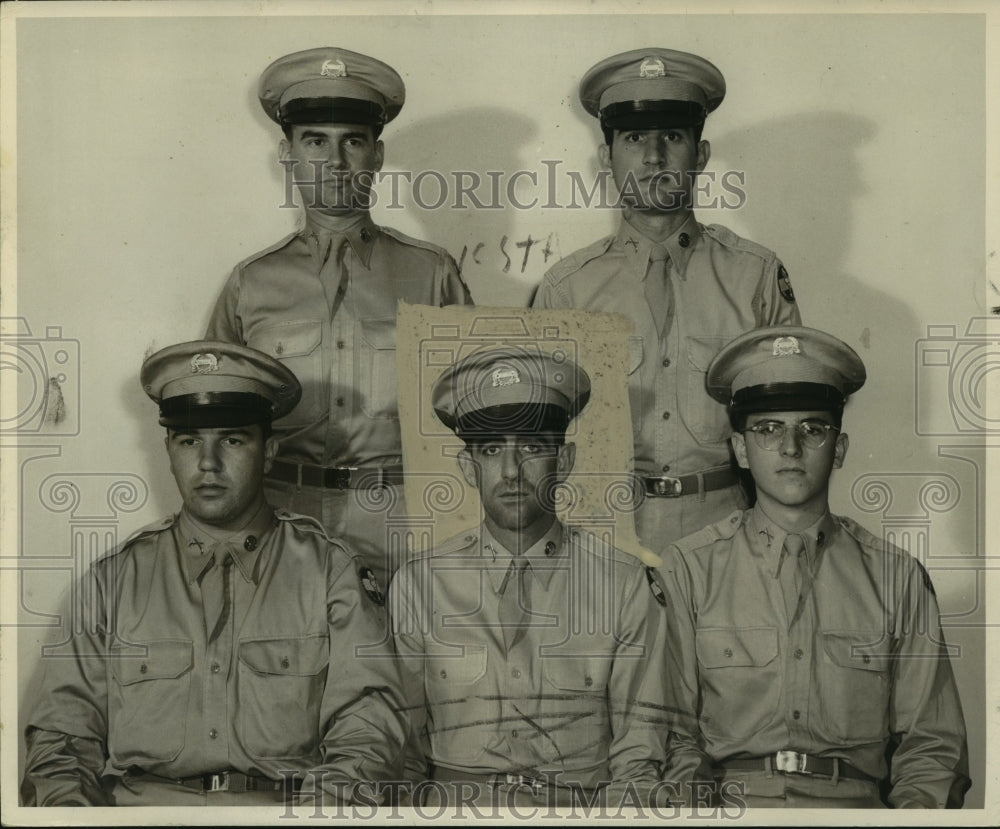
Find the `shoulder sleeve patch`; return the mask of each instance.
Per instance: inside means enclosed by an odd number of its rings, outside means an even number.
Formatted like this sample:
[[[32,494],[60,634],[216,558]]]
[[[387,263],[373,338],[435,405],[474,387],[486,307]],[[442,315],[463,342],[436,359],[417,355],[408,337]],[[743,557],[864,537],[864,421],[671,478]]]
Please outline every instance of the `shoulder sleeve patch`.
[[[776,277],[780,294],[788,303],[795,303],[795,298],[787,271],[783,265],[779,265]]]
[[[646,577],[650,591],[658,604],[665,607],[667,603],[666,597],[661,575],[655,568],[646,567]]]
[[[360,585],[363,591],[374,604],[381,607],[385,605],[385,598],[374,572],[369,567],[361,566],[358,571]]]

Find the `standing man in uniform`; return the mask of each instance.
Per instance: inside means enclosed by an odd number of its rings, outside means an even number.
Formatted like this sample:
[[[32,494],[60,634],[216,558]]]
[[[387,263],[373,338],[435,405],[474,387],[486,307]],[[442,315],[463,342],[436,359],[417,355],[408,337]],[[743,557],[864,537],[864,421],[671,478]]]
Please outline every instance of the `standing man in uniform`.
[[[448,368],[433,387],[433,406],[440,419],[466,442],[457,459],[464,477],[482,499],[483,522],[478,531],[460,536],[401,566],[390,588],[394,637],[409,687],[415,728],[423,747],[416,778],[429,777],[426,799],[508,805],[563,805],[605,797],[616,808],[627,784],[642,802],[658,784],[666,736],[662,648],[664,600],[658,574],[585,531],[563,525],[555,516],[554,489],[572,471],[576,445],[565,442],[566,427],[585,405],[590,395],[590,377],[572,362],[513,346],[477,351]]]
[[[602,166],[609,168],[620,195],[622,218],[618,232],[562,259],[545,275],[532,304],[540,308],[576,308],[623,313],[635,326],[629,341],[629,389],[634,435],[634,467],[637,491],[636,532],[643,544],[658,553],[670,542],[732,511],[739,505],[739,490],[726,443],[728,432],[725,409],[708,396],[703,385],[708,364],[722,346],[738,334],[758,326],[801,321],[786,271],[772,251],[739,237],[721,225],[699,225],[692,209],[695,180],[710,159],[710,144],[701,138],[705,117],[723,101],[726,82],[717,67],[699,56],[662,48],[648,48],[615,55],[591,67],[580,84],[580,99],[586,111],[599,119],[605,142],[598,150]]]
[[[281,445],[265,484],[274,505],[317,517],[332,536],[345,539],[380,577],[396,569],[386,524],[393,511],[404,513],[396,369],[396,314],[398,301],[437,306],[472,303],[453,259],[443,249],[374,224],[369,212],[372,182],[383,163],[382,129],[402,108],[406,91],[399,75],[386,63],[344,49],[323,47],[290,54],[271,63],[259,80],[259,100],[266,114],[284,130],[278,154],[295,182],[305,205],[304,228],[238,265],[223,288],[208,326],[206,337],[250,345],[285,363],[301,381],[304,395],[295,410],[274,425]]]
[[[758,489],[755,507],[704,528],[667,549],[663,566],[671,618],[666,651],[678,714],[669,745],[668,779],[715,781],[724,795],[742,796],[750,806],[783,807],[879,808],[881,786],[891,807],[960,808],[969,784],[965,725],[930,576],[916,559],[828,509],[830,472],[843,465],[849,438],[841,429],[845,399],[865,383],[865,367],[856,353],[840,340],[815,329],[787,326],[748,332],[724,348],[709,367],[708,389],[732,413],[732,444],[740,466],[750,471]]]
[[[244,805],[288,802],[292,795],[351,801],[353,786],[364,785],[363,799],[370,804],[379,781],[394,779],[409,725],[396,660],[386,642],[388,628],[383,596],[365,563],[329,539],[315,520],[274,509],[265,499],[261,483],[278,449],[269,424],[293,410],[301,390],[292,372],[272,358],[242,346],[201,341],[168,347],[147,358],[140,373],[144,390],[159,406],[170,466],[184,503],[180,513],[146,528],[92,566],[83,587],[82,623],[71,639],[72,659],[62,654],[47,658],[42,691],[26,726],[27,757],[22,793],[25,805]]]

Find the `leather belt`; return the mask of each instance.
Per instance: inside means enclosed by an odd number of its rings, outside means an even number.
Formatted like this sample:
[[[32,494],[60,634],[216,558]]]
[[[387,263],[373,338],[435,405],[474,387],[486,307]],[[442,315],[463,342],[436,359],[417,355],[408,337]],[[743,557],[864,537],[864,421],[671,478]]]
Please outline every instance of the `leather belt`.
[[[772,755],[750,758],[729,759],[715,764],[715,768],[724,770],[775,771],[794,774],[815,775],[827,776],[833,778],[846,778],[877,783],[875,778],[857,769],[845,761],[838,758],[821,758],[788,750],[781,750]]]
[[[299,486],[335,489],[365,489],[379,487],[403,485],[404,474],[401,466],[377,467],[326,467],[275,460],[266,477]]]
[[[677,477],[663,476],[637,476],[646,497],[661,497],[670,498],[719,490],[735,485],[739,481],[736,473],[729,465]]]
[[[128,774],[133,777],[145,778],[178,784],[202,793],[228,792],[233,793],[243,793],[251,791],[284,791],[287,781],[229,771],[178,779],[163,777],[132,768]],[[292,782],[292,790],[298,792],[302,787],[302,777],[293,777]]]
[[[481,783],[493,787],[502,785],[523,786],[531,789],[532,793],[537,795],[542,793],[555,784],[551,783],[544,779],[531,777],[526,775],[507,773],[499,773],[484,774],[454,770],[435,766],[430,777],[437,782],[466,782]]]

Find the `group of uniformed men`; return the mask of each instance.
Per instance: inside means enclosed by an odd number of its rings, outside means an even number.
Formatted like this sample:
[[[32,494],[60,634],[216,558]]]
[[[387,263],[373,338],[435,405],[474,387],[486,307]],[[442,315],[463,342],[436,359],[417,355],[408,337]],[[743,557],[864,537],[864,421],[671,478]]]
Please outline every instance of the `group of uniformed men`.
[[[717,803],[728,797],[751,806],[958,807],[970,785],[964,722],[931,581],[917,560],[828,510],[829,476],[846,458],[843,406],[865,381],[865,367],[850,346],[801,324],[788,276],[774,252],[693,216],[692,181],[710,159],[701,128],[726,91],[719,69],[699,56],[655,47],[609,57],[585,73],[579,95],[605,135],[598,152],[623,196],[618,232],[565,258],[545,274],[532,305],[620,312],[631,320],[628,386],[634,431],[637,534],[662,562],[653,568],[556,515],[556,489],[574,467],[575,447],[565,433],[591,397],[585,367],[513,344],[480,350],[453,363],[433,384],[433,409],[464,443],[457,465],[483,502],[481,527],[405,561],[385,541],[390,510],[405,514],[394,348],[397,301],[436,306],[472,303],[454,261],[444,250],[374,224],[368,210],[371,181],[383,162],[382,129],[404,105],[404,83],[390,66],[362,54],[326,47],[287,55],[260,77],[259,102],[284,133],[278,155],[290,165],[306,205],[303,229],[236,266],[218,300],[204,339],[165,348],[143,362],[140,382],[159,408],[170,466],[183,502],[180,513],[141,531],[92,567],[83,591],[90,623],[73,635],[73,657],[47,660],[41,695],[27,719],[22,799],[26,805],[236,804],[286,802],[593,803]],[[738,485],[741,468],[753,479],[750,493]],[[394,497],[361,497],[389,487]]]

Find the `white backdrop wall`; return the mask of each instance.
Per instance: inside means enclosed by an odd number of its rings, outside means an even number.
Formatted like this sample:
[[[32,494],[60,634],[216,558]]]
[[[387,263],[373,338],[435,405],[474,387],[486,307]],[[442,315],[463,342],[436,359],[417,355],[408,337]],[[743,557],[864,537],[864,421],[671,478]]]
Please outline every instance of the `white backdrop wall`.
[[[569,170],[595,177],[600,131],[576,99],[577,82],[591,64],[618,51],[656,44],[698,53],[715,62],[727,77],[728,97],[704,129],[713,149],[709,171],[745,175],[743,208],[701,210],[702,222],[719,222],[777,251],[787,266],[805,321],[846,339],[868,363],[869,383],[847,410],[851,450],[833,485],[832,508],[898,540],[922,557],[938,587],[969,727],[975,785],[969,803],[983,804],[986,743],[985,647],[985,464],[995,450],[984,448],[979,338],[965,335],[971,320],[981,331],[1000,296],[987,280],[987,38],[993,22],[979,14],[522,14],[475,16],[433,14],[159,16],[153,3],[139,17],[19,18],[6,82],[4,169],[7,211],[16,185],[16,227],[4,226],[4,348],[28,347],[49,363],[39,377],[63,373],[64,420],[45,426],[31,419],[42,385],[22,370],[4,372],[3,462],[20,501],[3,509],[5,554],[45,560],[55,569],[24,571],[17,580],[21,699],[34,692],[38,643],[61,638],[53,619],[70,576],[49,558],[99,548],[178,507],[154,411],[137,383],[138,364],[149,350],[200,336],[217,293],[235,262],[276,241],[296,226],[276,154],[280,131],[262,113],[254,94],[260,70],[285,52],[335,44],[381,58],[396,67],[407,84],[407,105],[385,131],[386,171],[440,171],[452,187],[446,207],[422,210],[402,185],[397,210],[383,181],[375,220],[444,246],[457,258],[478,304],[524,305],[548,264],[614,229],[614,210],[542,206],[569,201]],[[539,185],[522,176],[514,197],[538,205],[520,211],[502,191],[500,209],[453,209],[455,171],[496,172],[503,185],[519,169],[535,173]],[[437,199],[436,177],[424,176],[423,201]],[[21,398],[10,402],[12,375],[21,373]]]

